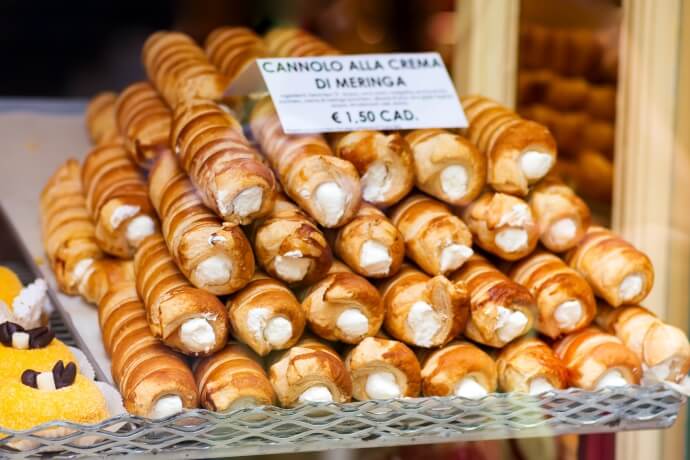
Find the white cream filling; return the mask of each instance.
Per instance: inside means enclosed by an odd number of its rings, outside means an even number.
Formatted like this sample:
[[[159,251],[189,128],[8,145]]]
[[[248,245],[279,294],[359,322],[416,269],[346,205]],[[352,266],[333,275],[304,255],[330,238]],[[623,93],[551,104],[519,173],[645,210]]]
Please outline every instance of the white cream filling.
[[[29,348],[30,337],[28,333],[24,332],[15,332],[11,338],[12,348],[25,350]]]
[[[38,373],[36,381],[37,389],[43,391],[55,391],[56,389],[54,377],[52,371],[42,372]]]
[[[456,385],[454,391],[455,395],[463,397],[470,399],[480,399],[488,394],[487,390],[472,377],[463,377]]]
[[[528,318],[520,311],[513,311],[504,307],[500,306],[498,308],[498,317],[495,326],[496,333],[501,341],[506,343],[511,341],[522,334],[526,325],[528,324]]]
[[[155,402],[148,415],[152,419],[162,419],[176,414],[182,412],[183,408],[183,402],[179,395],[166,395],[161,397]]]
[[[528,234],[523,228],[509,228],[499,231],[495,236],[495,244],[502,250],[508,253],[516,252],[526,247],[528,243]]]
[[[619,297],[623,302],[632,300],[639,295],[642,291],[644,282],[644,278],[641,274],[637,273],[633,273],[625,277],[619,286]]]
[[[272,316],[272,312],[269,308],[263,307],[251,309],[248,313],[246,325],[248,329],[252,334],[256,341],[261,342],[265,341],[274,347],[278,347],[282,346],[289,341],[292,336],[293,330],[291,322],[286,318],[282,316]]]
[[[673,364],[673,359],[668,359],[654,366],[647,368],[646,371],[650,373],[660,380],[664,380],[668,379],[671,375]]]
[[[606,372],[599,380],[596,385],[596,390],[607,387],[618,387],[627,385],[628,383],[620,371],[616,369],[613,369]]]
[[[155,229],[155,224],[153,219],[147,215],[142,215],[135,218],[128,224],[125,236],[129,244],[136,247],[142,240],[154,233]]]
[[[189,351],[196,353],[209,351],[215,343],[216,339],[215,332],[206,318],[194,318],[184,322],[180,328],[180,340]]]
[[[322,385],[315,385],[305,390],[299,397],[299,401],[302,403],[315,402],[333,402],[333,397],[329,389]]]
[[[285,254],[276,256],[274,264],[276,272],[280,278],[286,281],[291,282],[301,281],[306,275],[312,262],[308,259],[303,258],[302,252],[298,250],[285,252]]]
[[[531,379],[529,386],[529,395],[536,395],[552,390],[554,388],[548,380],[542,377],[538,377]]]
[[[345,212],[346,200],[346,193],[336,182],[326,182],[321,184],[316,188],[315,195],[315,200],[323,214],[323,221],[326,226],[332,226],[336,225]]]
[[[467,171],[463,166],[457,165],[452,165],[445,168],[441,171],[440,178],[441,188],[443,191],[449,198],[454,200],[462,198],[467,192],[469,179]]]
[[[367,317],[358,309],[354,308],[350,308],[343,311],[338,317],[336,321],[336,327],[349,337],[357,337],[367,334],[369,327],[369,322]]]
[[[263,192],[262,187],[254,186],[248,188],[237,194],[233,201],[233,205],[234,213],[241,217],[245,217],[254,213],[261,209]]]
[[[47,297],[47,284],[43,279],[39,278],[21,290],[19,294],[13,301],[12,307],[14,320],[25,328],[29,329],[41,326],[41,318]]]
[[[532,216],[527,204],[516,204],[511,207],[511,210],[502,214],[499,220],[498,226],[512,226],[519,227],[527,224],[532,221]]]
[[[564,218],[557,221],[550,226],[549,233],[552,240],[559,244],[564,244],[569,242],[576,236],[577,228],[575,221],[571,218]]]
[[[110,220],[110,224],[113,229],[117,229],[124,221],[136,215],[140,210],[140,206],[132,205],[123,205],[116,208],[111,215]]]
[[[577,300],[569,300],[560,304],[554,311],[554,317],[560,329],[567,330],[565,329],[570,329],[576,326],[582,317],[583,313],[583,309],[581,303]]]
[[[390,267],[392,262],[392,258],[387,247],[373,240],[367,240],[362,245],[360,250],[359,261],[361,267],[369,273],[373,275],[385,275],[389,273]]]
[[[387,193],[391,185],[391,178],[389,177],[388,170],[385,164],[377,161],[370,165],[363,176],[361,177],[362,195],[365,201],[372,202],[382,201],[385,200],[385,193]]]
[[[428,347],[432,346],[434,336],[438,333],[441,328],[442,323],[442,319],[438,313],[427,303],[423,301],[418,301],[413,304],[408,313],[407,318],[407,324],[413,334],[413,339],[416,345],[424,347]]]
[[[94,261],[92,258],[82,259],[74,266],[72,274],[76,281],[80,281],[84,276],[87,271],[92,265]]]
[[[205,285],[221,285],[227,283],[231,278],[233,269],[232,262],[226,255],[215,255],[205,259],[199,263],[197,265],[194,271],[194,279],[199,283]]]
[[[400,387],[397,383],[395,375],[389,372],[375,372],[368,375],[365,387],[366,394],[371,399],[387,399],[398,398],[402,396]]]
[[[522,154],[519,161],[522,172],[529,181],[534,181],[540,179],[546,175],[552,167],[553,159],[549,154],[537,151],[529,150]]]
[[[457,244],[452,244],[442,249],[440,259],[440,271],[443,273],[457,269],[468,259],[473,255],[473,250],[465,245]]]

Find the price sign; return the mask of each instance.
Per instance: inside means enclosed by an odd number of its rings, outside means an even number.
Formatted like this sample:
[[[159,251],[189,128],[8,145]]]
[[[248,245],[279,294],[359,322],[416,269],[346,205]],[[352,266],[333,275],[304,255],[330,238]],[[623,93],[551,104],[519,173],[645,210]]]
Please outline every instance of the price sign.
[[[441,58],[438,53],[397,53],[391,54],[351,55],[324,57],[259,59],[257,63],[273,100],[285,132],[289,134],[362,130],[386,130],[432,128],[458,128],[467,126],[467,121],[451,80]]]

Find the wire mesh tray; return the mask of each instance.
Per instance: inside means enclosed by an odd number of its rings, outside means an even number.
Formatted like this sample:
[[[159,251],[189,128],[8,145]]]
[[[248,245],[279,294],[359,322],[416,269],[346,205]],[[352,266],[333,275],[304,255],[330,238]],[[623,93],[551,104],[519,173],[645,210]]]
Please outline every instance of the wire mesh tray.
[[[41,426],[22,432],[10,432],[0,428],[0,433],[9,437],[0,440],[0,447],[11,441],[33,441],[35,448],[21,452],[1,448],[0,457],[21,458],[50,453],[51,458],[74,458],[82,456],[129,456],[133,458],[146,458],[154,454],[169,458],[224,457],[257,454],[314,451],[347,447],[354,448],[553,435],[568,433],[592,433],[665,428],[673,424],[686,397],[667,386],[661,384],[648,387],[633,386],[589,392],[577,389],[549,392],[537,397],[520,394],[492,394],[480,400],[469,400],[461,397],[404,399],[340,404],[312,404],[293,409],[282,409],[271,406],[238,410],[224,414],[195,410],[160,421],[153,421],[131,416],[120,416],[91,427],[61,422]],[[75,430],[70,434],[53,440],[39,434],[43,429],[61,427]],[[97,440],[93,445],[83,446],[83,440]]]

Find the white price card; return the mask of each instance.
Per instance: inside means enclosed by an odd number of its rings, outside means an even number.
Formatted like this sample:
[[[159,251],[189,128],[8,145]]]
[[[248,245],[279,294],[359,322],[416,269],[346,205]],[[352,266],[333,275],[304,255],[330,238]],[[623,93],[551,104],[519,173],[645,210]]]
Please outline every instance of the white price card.
[[[284,130],[287,134],[365,130],[385,130],[435,128],[458,128],[467,126],[467,121],[451,79],[439,54],[434,52],[412,53],[349,55],[317,57],[257,59],[257,63],[275,105]]]

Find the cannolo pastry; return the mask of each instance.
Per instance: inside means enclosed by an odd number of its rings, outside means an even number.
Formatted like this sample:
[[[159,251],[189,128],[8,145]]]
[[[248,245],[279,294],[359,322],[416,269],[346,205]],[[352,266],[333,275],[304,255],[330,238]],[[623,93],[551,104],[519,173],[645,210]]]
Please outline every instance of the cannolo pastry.
[[[264,356],[273,350],[279,350],[291,347],[298,341],[302,334],[305,326],[305,314],[299,302],[292,292],[282,283],[267,276],[262,273],[256,273],[250,283],[229,300],[227,304],[233,335],[239,340],[247,345],[260,356]]]
[[[463,218],[474,237],[474,241],[485,250],[505,260],[511,261],[520,259],[532,252],[538,243],[539,231],[532,212],[526,202],[517,197],[501,193],[485,192],[482,196],[463,210]]]
[[[120,142],[99,145],[89,152],[82,167],[82,177],[87,207],[95,224],[95,235],[98,243],[103,251],[120,258],[128,259],[132,258],[136,249],[142,240],[156,231],[157,224],[154,211],[149,200],[145,181]]]
[[[414,161],[416,185],[419,189],[440,200],[453,205],[464,206],[468,204],[479,196],[486,182],[487,161],[485,154],[480,152],[471,142],[462,136],[442,129],[423,129],[410,132],[404,137],[410,146]]]
[[[548,129],[540,124],[522,118],[514,112],[489,99],[479,96],[466,96],[461,99],[470,126],[461,131],[487,157],[487,182],[495,191],[523,196],[527,195],[529,186],[546,176],[556,162],[556,144]]]
[[[278,27],[270,30],[264,38],[269,56],[278,57],[298,57],[317,56],[338,55],[342,53],[330,45],[306,31],[296,27]]]
[[[536,305],[534,299],[527,289],[511,280],[481,256],[475,254],[457,271],[449,277],[454,283],[465,282],[470,296],[471,311],[469,321],[464,332],[465,336],[482,344],[498,348],[525,334],[531,329],[536,318]]]
[[[591,215],[588,206],[566,185],[555,180],[547,179],[536,186],[529,197],[528,202],[540,233],[540,241],[549,250],[555,252],[562,252],[572,248],[582,239],[591,221]]]
[[[88,302],[97,305],[105,294],[116,285],[127,282],[134,283],[135,277],[133,263],[131,260],[124,260],[112,258],[103,258],[95,261],[87,269],[78,287],[79,294]]]
[[[176,158],[171,152],[164,152],[157,159],[149,174],[149,190],[151,200],[161,219],[161,228],[168,247],[179,268],[193,285],[217,295],[229,294],[240,289],[248,283],[254,272],[254,260],[250,243],[239,226],[225,223],[208,209],[203,204],[190,180],[180,167]]]
[[[403,137],[398,133],[385,134],[379,131],[354,131],[349,133],[334,136],[333,151],[336,156],[353,164],[361,177],[362,199],[377,207],[383,208],[393,205],[402,199],[411,191],[415,181],[415,174],[412,156],[409,146]]]
[[[366,337],[375,335],[381,327],[384,317],[384,306],[380,295],[376,288],[364,278],[352,272],[342,263],[335,261],[331,267],[327,276],[307,289],[302,296],[302,307],[311,330],[317,335],[327,340],[334,341],[340,341],[353,344],[358,343]]]
[[[654,282],[654,273],[650,259],[643,253],[611,231],[602,227],[591,226],[577,246],[567,253],[566,262],[587,280],[596,295],[615,307],[625,304],[636,304],[643,300],[651,290]]]
[[[322,278],[327,274],[332,262],[332,252],[324,235],[314,222],[298,207],[291,202],[283,195],[279,194],[276,199],[274,207],[268,216],[253,223],[249,232],[258,265],[271,276],[291,285],[310,285]]]
[[[537,251],[521,261],[511,269],[509,276],[512,280],[528,289],[536,301],[538,313],[535,328],[541,333],[554,339],[563,334],[567,334],[584,328],[592,322],[596,313],[596,303],[592,290],[589,285],[579,273],[569,267],[558,257],[544,251]]]
[[[613,335],[607,334],[593,326],[566,336],[554,345],[554,351],[568,370],[569,380],[570,385],[591,391],[606,387],[623,386],[627,384],[639,384],[641,375],[641,362],[634,352],[627,348],[620,339]]]
[[[115,105],[117,98],[117,94],[113,92],[100,92],[89,100],[85,113],[85,119],[87,131],[92,144],[97,145],[106,142],[114,141],[119,135],[115,114]]]
[[[78,294],[78,285],[87,269],[96,259],[101,258],[103,254],[96,240],[95,227],[88,212],[83,192],[79,162],[69,158],[53,175],[43,189],[40,196],[40,208],[42,241],[59,289],[67,294]]]
[[[161,234],[155,234],[145,239],[135,256],[134,263],[137,290],[146,308],[149,325],[154,336],[161,339],[165,344],[188,355],[208,355],[222,348],[226,344],[228,333],[228,322],[227,311],[219,299],[207,291],[194,287],[176,266]]]
[[[283,132],[281,124],[270,97],[265,97],[256,104],[250,115],[251,130],[278,176],[287,195],[320,224],[325,227],[339,227],[352,220],[360,205],[361,197],[360,183],[357,171],[351,163],[335,156],[323,137],[319,135],[287,135]]]
[[[680,329],[665,323],[644,307],[636,305],[626,305],[616,308],[600,304],[596,320],[598,325],[608,332],[617,336],[630,349],[634,352],[641,361],[644,372],[652,374],[658,379],[679,383],[684,379],[690,370],[690,346],[687,335]]]
[[[527,393],[531,395],[537,395],[555,389],[565,389],[568,385],[568,371],[560,359],[547,344],[536,338],[523,338],[506,346],[499,354],[496,361],[498,372],[499,389],[503,392],[514,392]]]
[[[57,361],[45,371],[38,371],[27,367],[20,376],[0,380],[0,425],[5,429],[15,431],[23,431],[48,422],[63,421],[81,424],[97,424],[116,414],[111,414],[104,394],[94,381],[78,373],[74,362]],[[65,427],[56,427],[43,430],[36,434],[48,437],[62,437],[75,431]],[[11,440],[8,444],[16,443],[15,447],[21,449],[22,440]]]
[[[337,230],[333,246],[335,253],[353,270],[360,275],[373,278],[381,278],[395,274],[399,269],[405,254],[405,243],[399,231],[380,210],[371,205],[365,203],[359,209],[354,219]]]
[[[401,342],[378,337],[368,337],[350,350],[345,359],[345,365],[350,374],[352,381],[352,395],[354,399],[362,401],[372,399],[388,399],[406,397],[415,397],[419,395],[421,379],[420,374],[420,365],[413,351]]]
[[[196,363],[194,372],[199,392],[200,403],[205,409],[221,412],[251,407],[270,405],[275,404],[276,397],[272,386],[258,356],[245,346],[237,343],[230,343],[222,350],[208,357],[202,358]]]
[[[424,396],[459,396],[471,399],[480,399],[488,394],[496,391],[497,381],[497,371],[496,364],[490,355],[472,343],[463,341],[461,342],[452,342],[444,347],[429,353],[422,361],[421,375],[422,379],[422,392]]]
[[[164,418],[198,406],[197,387],[191,370],[182,358],[152,335],[147,319],[147,314],[132,282],[118,285],[104,296],[99,304],[99,321],[106,350],[111,357],[113,379],[120,389],[126,408],[131,414],[154,419]]]
[[[243,27],[220,27],[213,30],[206,38],[204,49],[211,63],[232,83],[238,76],[258,58],[267,57],[267,51],[263,40],[250,29]]]
[[[348,402],[352,395],[352,383],[351,378],[343,362],[337,353],[325,343],[309,337],[305,337],[292,348],[279,353],[274,359],[269,368],[269,379],[275,392],[280,405],[287,408],[306,403],[317,402],[332,402],[341,403]]]
[[[449,342],[464,330],[469,316],[468,294],[464,284],[452,282],[440,274],[432,278],[408,265],[404,265],[398,273],[381,285],[380,289],[385,309],[384,325],[386,332],[396,339],[411,345],[428,348],[441,346]]]
[[[147,169],[160,152],[170,150],[169,139],[173,113],[151,84],[147,80],[130,84],[120,95],[117,100],[115,109],[119,130],[124,140],[124,145],[134,162],[139,166]]]
[[[9,322],[17,324],[26,329],[33,329],[47,324],[48,320],[46,312],[47,292],[47,284],[43,279],[39,278],[25,287],[17,275],[7,267],[0,265],[0,323]]]
[[[48,326],[42,326],[30,329],[26,329],[18,324],[10,322],[2,322],[0,326],[0,380],[15,378],[19,378],[24,370],[30,367],[42,370],[50,370],[57,360],[68,362],[76,362],[75,356],[64,343],[55,338],[53,331]]]
[[[404,238],[407,255],[428,274],[433,275],[446,274],[458,268],[473,254],[472,245],[472,235],[463,221],[452,213],[445,204],[421,194],[416,194],[409,197],[392,210],[391,219],[392,223],[396,226]]]
[[[255,219],[267,215],[273,206],[276,190],[276,183],[273,173],[267,165],[263,163],[261,156],[248,142],[238,121],[214,102],[197,100],[180,104],[175,111],[171,137],[171,145],[179,155],[181,165],[199,191],[204,203],[217,214],[232,223],[248,224]]]
[[[179,32],[159,31],[149,36],[144,44],[142,54],[142,60],[148,77],[169,106],[175,108],[180,102],[196,99],[214,100],[221,97],[227,85],[227,78],[220,73],[209,61],[203,50],[188,35]]]

